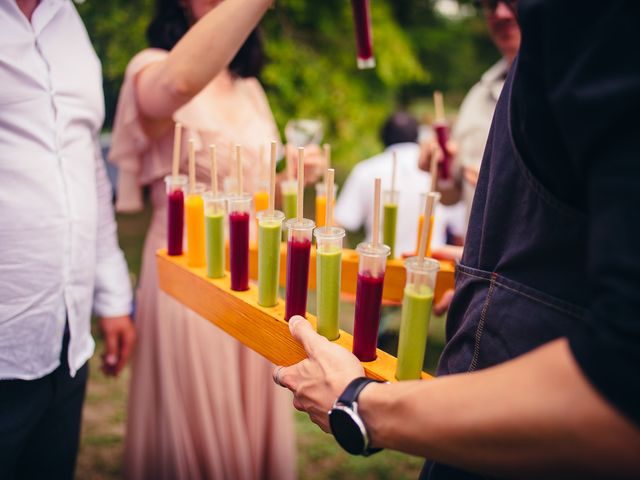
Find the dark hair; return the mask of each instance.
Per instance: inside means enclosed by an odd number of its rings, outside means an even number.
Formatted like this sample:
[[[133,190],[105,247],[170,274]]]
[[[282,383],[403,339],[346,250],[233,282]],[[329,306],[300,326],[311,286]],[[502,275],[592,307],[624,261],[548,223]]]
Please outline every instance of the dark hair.
[[[386,147],[397,143],[410,142],[416,142],[418,138],[418,122],[413,116],[406,112],[396,112],[386,120],[381,130],[381,139]]]
[[[171,50],[182,37],[190,28],[191,22],[181,4],[181,0],[156,0],[156,8],[154,16],[147,29],[147,39],[150,47]],[[229,65],[229,70],[234,74],[240,77],[255,77],[259,75],[264,64],[265,58],[260,33],[256,27],[249,35]]]

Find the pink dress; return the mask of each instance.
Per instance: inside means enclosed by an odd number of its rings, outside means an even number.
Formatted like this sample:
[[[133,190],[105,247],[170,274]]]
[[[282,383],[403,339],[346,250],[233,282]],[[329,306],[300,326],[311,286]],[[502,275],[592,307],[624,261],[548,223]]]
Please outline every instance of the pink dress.
[[[295,452],[291,399],[287,391],[276,386],[271,379],[272,364],[158,289],[155,255],[157,249],[166,247],[166,199],[162,177],[170,173],[174,130],[170,127],[162,138],[149,140],[140,126],[134,84],[137,73],[150,64],[165,58],[166,51],[149,49],[138,54],[129,64],[120,95],[114,127],[110,160],[120,168],[118,202],[121,209],[131,211],[140,207],[140,185],[150,185],[153,213],[145,244],[137,299],[136,322],[138,337],[130,389],[125,448],[125,469],[128,479],[295,479]],[[186,172],[186,142],[193,137],[196,143],[198,181],[209,183],[208,144],[215,143],[219,150],[220,178],[228,175],[234,166],[229,157],[229,145],[237,143],[244,145],[245,190],[251,191],[257,165],[259,145],[279,136],[263,90],[255,79],[233,79],[225,71],[173,116],[184,125],[181,172]]]

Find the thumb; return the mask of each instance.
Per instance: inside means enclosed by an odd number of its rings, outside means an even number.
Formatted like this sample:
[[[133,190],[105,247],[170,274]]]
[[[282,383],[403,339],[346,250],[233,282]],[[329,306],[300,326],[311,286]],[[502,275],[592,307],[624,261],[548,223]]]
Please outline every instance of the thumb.
[[[115,331],[111,330],[104,331],[105,353],[105,363],[109,366],[115,366],[118,362],[118,336]]]
[[[309,358],[314,358],[316,352],[319,346],[323,344],[326,340],[324,337],[316,333],[311,325],[303,316],[295,315],[289,319],[289,327],[292,335],[304,348]]]

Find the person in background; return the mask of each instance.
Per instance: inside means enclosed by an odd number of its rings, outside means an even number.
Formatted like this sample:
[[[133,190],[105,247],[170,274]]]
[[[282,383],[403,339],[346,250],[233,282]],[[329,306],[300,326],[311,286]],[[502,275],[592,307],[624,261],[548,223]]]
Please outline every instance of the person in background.
[[[195,138],[197,180],[210,185],[209,144],[218,145],[219,184],[235,170],[235,160],[229,156],[229,144],[243,145],[244,190],[251,193],[256,186],[260,146],[280,137],[265,94],[257,78],[264,60],[259,34],[254,28],[270,4],[270,0],[159,0],[147,34],[150,47],[137,54],[129,63],[118,102],[110,160],[119,167],[118,204],[130,210],[140,206],[140,186],[150,186],[153,215],[145,241],[141,273],[137,296],[137,319],[139,342],[131,379],[125,445],[125,474],[130,478],[176,479],[199,478],[224,479],[293,479],[296,474],[293,416],[288,393],[278,389],[268,379],[272,364],[160,290],[158,284],[155,254],[158,249],[166,248],[167,210],[164,176],[171,173],[174,121],[184,125],[181,170],[186,173],[187,141]]]
[[[131,320],[131,286],[124,256],[118,245],[111,193],[98,140],[104,114],[101,70],[86,31],[71,1],[6,0],[0,3],[0,176],[4,180],[0,193],[0,333],[0,479],[73,479],[80,434],[81,414],[88,374],[88,361],[96,348],[91,333],[91,313],[97,314],[105,342],[102,369],[107,375],[117,375],[127,362],[136,336]]]
[[[364,377],[363,365],[347,350],[317,334],[303,317],[292,317],[288,325],[294,337],[303,345],[309,357],[296,365],[274,369],[274,380],[295,392],[294,406],[309,413],[313,421],[332,434],[350,452],[367,455],[386,447],[425,457],[422,479],[543,478],[640,478],[640,252],[636,245],[640,232],[637,209],[640,204],[640,139],[636,112],[640,109],[640,50],[618,47],[640,44],[640,3],[622,0],[596,1],[519,0],[517,7],[523,42],[498,101],[480,171],[463,257],[456,271],[456,289],[447,320],[447,343],[440,360],[437,378],[427,381],[403,381],[385,385]],[[505,5],[515,11],[514,1]]]
[[[490,37],[501,55],[500,60],[490,68],[470,90],[464,98],[451,133],[451,138],[448,148],[454,159],[453,171],[456,178],[455,192],[443,192],[444,203],[457,202],[461,197],[466,209],[464,228],[465,233],[481,162],[495,108],[509,70],[518,52],[521,36],[515,13],[506,3],[516,3],[492,0],[479,0],[475,3],[483,12]],[[437,160],[443,156],[436,140],[429,140],[422,145],[423,152],[420,162],[421,168],[428,171],[432,157]],[[455,246],[443,246],[433,251],[436,256],[459,259],[462,255],[462,248]]]
[[[418,224],[418,219],[424,208],[420,203],[420,195],[430,190],[431,179],[429,173],[422,171],[418,166],[420,147],[417,142],[418,136],[418,121],[408,113],[401,111],[393,114],[384,123],[380,135],[385,148],[384,152],[357,164],[351,172],[339,194],[335,208],[335,221],[349,231],[356,231],[364,226],[366,239],[370,241],[373,222],[373,201],[374,179],[380,176],[383,190],[390,190],[392,179],[392,163],[393,153],[397,155],[396,188],[399,192],[398,217],[396,231],[396,256],[415,253],[416,248]],[[448,230],[455,235],[462,235],[464,218],[464,212],[460,206],[448,206],[438,205],[436,210],[432,240],[432,247],[437,247],[446,243]]]

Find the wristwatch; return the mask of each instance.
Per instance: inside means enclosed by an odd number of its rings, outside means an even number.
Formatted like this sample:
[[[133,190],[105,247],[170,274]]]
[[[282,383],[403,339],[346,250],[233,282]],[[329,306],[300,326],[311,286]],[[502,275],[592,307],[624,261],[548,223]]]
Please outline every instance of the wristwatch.
[[[381,450],[381,448],[371,448],[369,444],[369,437],[365,426],[361,418],[358,413],[358,397],[366,385],[372,382],[381,383],[385,382],[364,377],[359,377],[350,382],[338,399],[334,403],[332,408],[329,412],[329,422],[332,433],[339,444],[343,449],[352,454],[357,455],[369,456]]]

